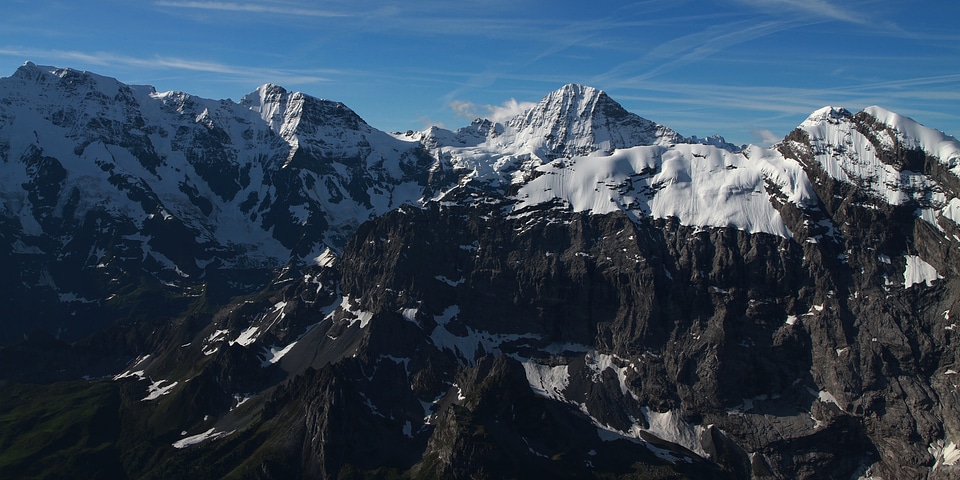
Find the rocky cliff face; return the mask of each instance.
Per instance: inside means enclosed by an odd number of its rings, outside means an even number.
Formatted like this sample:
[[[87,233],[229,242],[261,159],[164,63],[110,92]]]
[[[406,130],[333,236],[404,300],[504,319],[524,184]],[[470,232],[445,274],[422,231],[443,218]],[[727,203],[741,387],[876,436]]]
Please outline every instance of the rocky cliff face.
[[[456,132],[437,129],[393,136],[372,129],[344,106],[266,85],[236,104],[126,86],[91,75],[26,66],[12,78],[62,99],[36,108],[7,81],[4,167],[23,174],[4,188],[2,254],[24,277],[49,278],[47,295],[59,301],[36,315],[50,326],[66,317],[65,306],[115,295],[126,302],[123,319],[89,328],[96,333],[70,345],[40,334],[0,349],[4,387],[21,401],[68,388],[77,400],[112,395],[118,412],[104,440],[111,467],[131,477],[194,476],[261,478],[441,477],[786,478],[952,478],[957,475],[960,408],[955,331],[960,301],[956,256],[960,241],[960,142],[875,106],[856,114],[830,107],[817,111],[771,150],[688,138],[624,110],[599,90],[569,84],[507,123],[480,120]],[[106,130],[81,129],[88,144],[48,125],[61,117],[85,124],[123,117]],[[63,279],[87,270],[105,279],[71,298]],[[4,431],[23,429],[42,414],[12,408]],[[114,196],[118,214],[91,195],[63,194],[83,184]],[[10,298],[36,294],[40,286],[6,275]],[[54,419],[85,425],[89,410],[65,408]],[[88,452],[88,438],[71,434],[60,440],[75,452]],[[253,255],[266,237],[276,240],[274,257]],[[84,260],[52,269],[54,254],[68,259],[82,251]],[[3,473],[26,472],[23,461],[0,464]],[[39,141],[52,130],[63,149]],[[21,386],[29,380],[47,382],[34,391]],[[230,218],[230,241],[218,236]],[[52,103],[74,105],[58,116]],[[94,147],[114,155],[81,155]],[[83,375],[107,378],[76,382]]]

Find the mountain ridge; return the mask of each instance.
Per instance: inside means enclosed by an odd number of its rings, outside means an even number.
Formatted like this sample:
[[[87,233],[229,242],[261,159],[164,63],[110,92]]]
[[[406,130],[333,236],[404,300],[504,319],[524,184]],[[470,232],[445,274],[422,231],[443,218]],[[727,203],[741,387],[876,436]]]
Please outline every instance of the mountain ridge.
[[[31,398],[68,389],[73,398],[116,398],[115,414],[99,412],[120,426],[105,438],[111,463],[130,477],[202,475],[259,478],[330,478],[352,475],[467,478],[478,474],[629,478],[632,474],[701,478],[949,478],[956,473],[960,435],[955,316],[960,306],[960,171],[960,141],[876,106],[855,113],[832,107],[817,110],[773,148],[735,147],[719,139],[688,138],[627,111],[599,89],[570,84],[546,95],[538,105],[501,123],[480,119],[459,130],[381,133],[344,105],[265,84],[236,103],[124,85],[103,76],[30,64],[0,83],[0,162],[3,208],[0,212],[0,285],[8,314],[0,323],[0,388]],[[27,467],[0,454],[0,474],[15,476]],[[65,407],[56,416],[83,424],[87,412]],[[30,422],[11,422],[0,431],[18,431]],[[67,445],[87,441],[62,434]]]

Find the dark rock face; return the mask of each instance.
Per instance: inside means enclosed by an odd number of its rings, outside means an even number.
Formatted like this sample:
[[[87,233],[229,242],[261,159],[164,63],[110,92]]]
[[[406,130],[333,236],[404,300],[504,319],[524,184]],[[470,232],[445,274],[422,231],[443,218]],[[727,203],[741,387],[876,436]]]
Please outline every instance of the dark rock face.
[[[689,164],[741,153],[720,139],[696,141],[626,111],[600,90],[569,84],[507,123],[480,120],[456,133],[435,129],[402,140],[372,128],[344,105],[265,85],[236,104],[154,91],[71,70],[50,71],[28,65],[0,84],[0,167],[9,173],[0,224],[0,299],[11,314],[0,319],[0,390],[38,398],[48,393],[68,404],[0,417],[0,432],[20,430],[41,414],[44,422],[86,426],[94,417],[110,427],[96,436],[97,454],[115,475],[133,478],[954,478],[960,430],[956,315],[960,315],[959,228],[950,209],[960,194],[955,164],[936,155],[908,123],[892,124],[882,111],[819,110],[772,151],[743,153],[740,165],[764,155],[802,166],[811,196],[799,203],[769,174],[759,184],[790,235],[749,233],[734,226],[699,225],[629,209],[601,215],[575,210],[562,199],[526,204],[517,192],[553,159],[654,145],[659,156],[690,150]],[[33,465],[90,452],[92,443],[69,430],[55,440],[76,450],[34,451]],[[59,474],[14,462],[0,463],[4,473]],[[88,398],[108,398],[115,413],[85,407]],[[634,176],[650,179],[666,167],[654,162]],[[1,444],[24,448],[30,438],[0,436]],[[485,179],[482,170],[507,157],[505,169]],[[474,146],[490,157],[471,167]],[[516,141],[498,157],[493,144]]]

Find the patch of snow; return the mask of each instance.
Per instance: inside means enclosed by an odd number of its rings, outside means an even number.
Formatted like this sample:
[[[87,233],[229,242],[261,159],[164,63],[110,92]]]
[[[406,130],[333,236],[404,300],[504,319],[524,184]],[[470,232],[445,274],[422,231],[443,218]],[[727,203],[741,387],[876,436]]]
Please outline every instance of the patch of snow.
[[[169,382],[168,380],[160,380],[152,383],[148,388],[148,395],[140,401],[149,401],[157,399],[162,396],[169,394],[172,390],[179,382],[175,381],[165,386],[162,384]]]
[[[419,308],[409,308],[401,310],[401,316],[406,320],[419,326],[419,323],[417,319],[417,315],[419,312]]]
[[[960,226],[960,198],[952,198],[947,204],[944,208],[940,210],[940,215],[950,220],[954,223]]]
[[[224,329],[214,331],[210,336],[208,336],[204,341],[205,344],[212,344],[212,343],[224,340],[229,333],[230,330]]]
[[[914,285],[924,283],[928,286],[932,286],[933,282],[943,278],[938,273],[935,268],[916,255],[905,255],[906,265],[904,273],[904,288],[909,288]]]
[[[933,208],[918,208],[915,213],[916,216],[922,220],[928,223],[943,233],[945,231],[939,224],[937,219],[940,214],[941,210]]]
[[[136,377],[140,380],[146,379],[144,370],[139,370],[137,371],[132,371],[124,372],[113,377],[113,380],[118,380],[131,377]]]
[[[130,367],[125,371],[113,377],[114,380],[118,380],[130,377],[136,377],[141,380],[145,378],[145,369],[135,370],[135,369],[148,360],[152,356],[149,354],[139,356],[135,359]]]
[[[960,450],[956,442],[951,442],[946,445],[944,440],[938,440],[928,446],[928,452],[937,460],[932,470],[936,470],[942,466],[952,466],[957,465],[960,460]]]
[[[701,445],[700,438],[705,429],[699,425],[692,425],[682,420],[679,415],[673,411],[661,412],[652,411],[649,407],[642,407],[649,426],[645,431],[662,439],[682,446],[705,458],[709,458]]]
[[[735,407],[727,409],[726,412],[729,415],[741,415],[753,409],[755,403],[765,401],[771,398],[779,398],[778,394],[771,397],[765,394],[749,399],[743,399],[743,403]]]
[[[272,346],[266,349],[266,357],[262,363],[264,367],[274,364],[280,361],[286,354],[290,352],[297,343],[297,341],[295,341],[281,348]]]
[[[815,418],[811,413],[810,418],[813,422],[814,423],[813,428],[815,430],[822,428],[825,424],[820,420],[816,418]]]
[[[259,326],[250,326],[240,333],[236,340],[230,342],[231,345],[236,344],[246,347],[253,343],[257,340],[257,334],[259,330]]]
[[[567,365],[550,366],[541,364],[531,360],[522,362],[528,382],[531,388],[537,395],[561,401],[566,401],[563,392],[569,384],[570,377]]]
[[[308,207],[304,203],[299,205],[294,205],[290,206],[289,210],[292,217],[295,223],[300,225],[304,225],[306,224],[310,214]]]
[[[818,392],[814,392],[819,400],[824,403],[831,403],[837,406],[841,411],[845,411],[844,407],[841,405],[834,395],[824,390]]]
[[[337,257],[333,250],[329,248],[325,248],[321,254],[313,259],[316,265],[322,267],[332,267],[336,262]]]
[[[218,439],[229,435],[233,433],[233,431],[227,432],[216,432],[214,427],[202,433],[185,438],[171,444],[174,448],[181,449],[204,442],[205,441]]]
[[[255,396],[252,394],[240,395],[242,394],[234,394],[234,399],[237,403],[229,410],[233,410],[240,407]]]
[[[461,313],[459,307],[455,305],[446,308],[442,314],[434,317],[437,325],[430,334],[430,338],[437,347],[443,350],[448,350],[469,364],[473,363],[481,352],[489,354],[500,352],[500,347],[505,343],[518,341],[522,339],[539,339],[539,335],[531,334],[498,334],[480,330],[476,330],[469,326],[465,326],[466,334],[462,335],[455,334],[445,327]]]
[[[629,393],[633,397],[633,393],[628,388],[626,377],[626,371],[631,365],[621,367],[616,364],[614,360],[626,363],[613,355],[607,354],[601,354],[593,349],[585,354],[585,364],[593,373],[593,382],[599,382],[601,373],[606,369],[610,369],[614,371],[618,377],[621,393],[625,395]]]
[[[340,304],[339,309],[349,313],[354,317],[349,320],[349,328],[358,323],[361,329],[365,328],[369,323],[373,316],[373,312],[361,310],[354,310],[352,304],[352,299],[348,296],[343,296]]]

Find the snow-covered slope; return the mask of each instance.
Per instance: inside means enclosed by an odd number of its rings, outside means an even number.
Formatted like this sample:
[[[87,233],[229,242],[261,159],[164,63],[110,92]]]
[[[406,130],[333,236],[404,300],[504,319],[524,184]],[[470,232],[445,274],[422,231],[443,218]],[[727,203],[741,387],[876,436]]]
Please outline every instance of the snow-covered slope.
[[[677,218],[684,225],[711,227],[733,227],[753,233],[761,232],[790,237],[791,233],[772,204],[766,183],[774,185],[778,195],[800,207],[817,202],[799,162],[784,158],[778,151],[754,146],[741,150],[716,137],[686,139],[673,130],[628,112],[599,89],[578,85],[567,85],[543,98],[538,105],[500,125],[481,119],[455,133],[435,128],[422,133],[420,139],[452,171],[460,173],[459,186],[443,193],[448,194],[468,185],[501,192],[515,191],[516,211],[557,200],[574,211],[603,214],[619,210],[630,212],[636,218]],[[436,199],[449,198],[439,194]]]
[[[266,272],[289,263],[309,263],[327,248],[339,249],[359,224],[408,202],[415,203],[423,196],[432,160],[418,142],[399,139],[370,127],[346,106],[266,84],[239,102],[203,99],[181,92],[157,92],[151,87],[125,85],[114,79],[90,73],[27,63],[0,83],[0,226],[3,254],[9,254],[10,271],[22,272],[12,283],[13,299],[32,297],[34,290],[65,301],[46,303],[51,308],[63,307],[69,316],[109,303],[117,287],[103,289],[104,285],[122,285],[145,276],[170,287],[194,288],[218,278],[230,291],[257,288],[261,281],[222,272],[254,269]],[[20,316],[34,315],[26,300],[21,311],[9,316],[14,324]],[[43,321],[61,322],[59,312],[38,315]],[[63,324],[82,323],[66,317]],[[90,317],[106,318],[94,311]]]
[[[2,181],[5,214],[18,219],[26,233],[43,234],[37,223],[48,217],[81,224],[86,213],[97,208],[127,219],[138,232],[152,216],[180,220],[198,241],[241,250],[246,262],[284,263],[294,256],[307,257],[328,245],[337,246],[357,224],[406,202],[415,202],[421,197],[428,160],[416,143],[400,140],[370,127],[346,106],[265,85],[239,102],[206,100],[179,92],[156,93],[151,87],[129,87],[109,78],[83,72],[28,64],[0,83],[0,143],[6,161]],[[19,186],[37,182],[44,172],[49,172],[45,193],[32,195]],[[305,243],[300,241],[309,229],[314,239]]]
[[[786,159],[776,151],[753,146],[737,153],[707,145],[680,144],[671,146],[644,146],[618,150],[607,156],[578,157],[555,161],[536,169],[540,175],[519,189],[517,210],[558,199],[574,211],[602,214],[620,210],[632,213],[637,217],[676,218],[684,225],[704,227],[732,227],[752,233],[764,232],[787,237],[793,236],[772,204],[766,185],[767,181],[778,187],[777,195],[786,195],[787,200],[799,206],[816,203],[816,196],[799,163]]]
[[[602,91],[588,86],[568,84],[544,97],[537,105],[502,123],[495,123],[485,119],[478,119],[470,125],[453,132],[435,127],[409,136],[418,139],[452,170],[463,173],[461,180],[496,187],[507,184],[524,182],[525,173],[551,160],[592,154],[597,152],[609,154],[612,150],[644,145],[668,145],[686,140],[675,131],[627,111]]]
[[[809,136],[809,147],[816,163],[832,178],[855,186],[869,198],[894,206],[912,203],[918,206],[917,214],[938,228],[940,218],[953,220],[953,206],[960,191],[950,185],[960,178],[960,142],[936,130],[923,126],[912,120],[874,105],[855,115],[842,108],[825,107],[813,113],[798,127]],[[928,161],[942,166],[943,174],[953,178],[953,182],[938,181],[925,172]]]
[[[120,400],[95,415],[125,426],[102,455],[115,458],[128,477],[256,475],[287,478],[348,475],[550,477],[629,476],[648,467],[657,475],[690,478],[817,478],[826,472],[839,478],[954,478],[958,432],[956,325],[960,208],[957,140],[874,106],[857,114],[830,107],[817,111],[775,148],[735,147],[718,138],[690,139],[626,111],[598,89],[571,84],[549,94],[538,105],[502,123],[481,119],[461,129],[389,135],[368,125],[346,106],[267,84],[234,103],[128,85],[94,74],[27,64],[0,86],[0,384],[91,377]],[[77,343],[68,346],[41,335],[19,342],[37,328]]]

